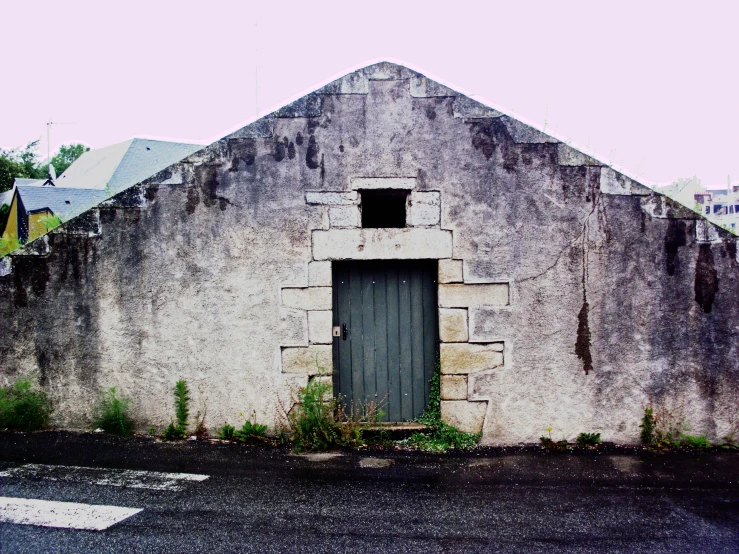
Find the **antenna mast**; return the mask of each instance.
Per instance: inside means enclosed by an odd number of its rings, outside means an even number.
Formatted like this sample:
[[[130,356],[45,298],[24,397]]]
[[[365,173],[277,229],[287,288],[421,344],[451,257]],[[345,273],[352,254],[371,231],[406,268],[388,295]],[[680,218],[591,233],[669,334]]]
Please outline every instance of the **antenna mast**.
[[[59,125],[74,124],[74,122],[55,122],[51,120],[46,123],[47,129],[47,163],[51,163],[50,150],[50,133],[52,125]]]

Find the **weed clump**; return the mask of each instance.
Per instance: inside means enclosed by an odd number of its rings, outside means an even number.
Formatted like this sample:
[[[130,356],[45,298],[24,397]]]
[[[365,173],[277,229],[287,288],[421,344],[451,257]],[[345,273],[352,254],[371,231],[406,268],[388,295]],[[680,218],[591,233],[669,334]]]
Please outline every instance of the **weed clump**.
[[[177,422],[171,421],[165,430],[163,436],[164,440],[179,440],[187,438],[187,431],[189,412],[190,393],[186,381],[180,380],[176,382],[174,389],[175,409]]]
[[[405,444],[423,451],[434,452],[444,452],[450,449],[469,449],[474,447],[479,441],[482,435],[481,433],[467,433],[459,430],[452,426],[445,423],[441,420],[441,380],[440,361],[437,354],[434,374],[429,381],[430,386],[429,401],[424,412],[417,421],[429,427],[425,431],[415,433],[405,441]]]
[[[225,424],[217,431],[217,435],[219,439],[224,440],[231,441],[235,439],[236,429],[235,427],[227,423],[223,423]]]
[[[241,429],[235,432],[235,437],[239,440],[246,442],[266,439],[268,429],[267,425],[260,424],[256,422],[256,412],[253,412],[253,421],[246,419]]]
[[[655,419],[653,409],[650,407],[646,407],[640,426],[641,431],[640,436],[643,445],[648,446],[652,446],[655,442]]]
[[[548,436],[541,436],[540,440],[542,448],[549,451],[567,451],[570,449],[568,441],[565,439],[558,441],[554,441],[551,437],[552,426],[547,428]]]
[[[298,391],[293,408],[286,418],[290,433],[284,429],[280,432],[284,440],[290,441],[296,451],[316,451],[343,448],[357,448],[364,445],[362,435],[363,429],[370,425],[380,422],[385,413],[373,402],[352,411],[347,411],[345,404],[339,400],[330,396],[331,387],[313,378],[306,386]]]
[[[576,441],[577,446],[585,448],[592,448],[596,447],[601,444],[601,440],[600,433],[590,433],[582,432],[577,436]]]
[[[473,448],[478,442],[481,437],[481,432],[476,434],[463,432],[452,426],[439,421],[438,423],[424,432],[417,432],[407,439],[406,444],[427,452],[445,452],[450,449],[461,449],[461,450]]]
[[[118,398],[115,387],[101,394],[96,409],[96,413],[95,426],[101,428],[105,432],[121,436],[129,436],[133,434],[135,424],[129,414],[130,399],[126,398]]]
[[[34,390],[29,379],[18,379],[9,386],[0,387],[0,429],[8,429],[29,432],[37,430],[47,426],[49,421],[52,409],[50,401],[44,391]]]
[[[703,450],[711,448],[711,444],[705,436],[701,435],[700,436],[684,435],[680,441],[680,446],[684,448],[695,450]]]
[[[640,423],[642,444],[648,448],[665,449],[683,448],[693,450],[704,450],[713,446],[704,435],[693,436],[686,433],[691,429],[689,425],[685,423],[680,415],[680,406],[676,409],[671,410],[663,406],[658,411],[649,406],[645,408],[641,424]],[[730,438],[726,436],[725,440]]]

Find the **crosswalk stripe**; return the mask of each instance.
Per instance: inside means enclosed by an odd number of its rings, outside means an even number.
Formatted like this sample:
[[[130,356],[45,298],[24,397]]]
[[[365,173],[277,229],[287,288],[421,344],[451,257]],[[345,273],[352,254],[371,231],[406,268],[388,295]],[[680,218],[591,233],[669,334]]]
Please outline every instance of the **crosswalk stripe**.
[[[177,491],[182,490],[187,482],[202,482],[210,477],[202,474],[155,472],[151,471],[125,470],[71,466],[55,465],[25,464],[0,472],[0,477],[39,479],[58,481],[85,483],[100,485],[164,491]]]
[[[100,505],[95,505],[76,503],[5,497],[0,497],[0,522],[49,527],[88,530],[103,530],[138,513],[142,509]]]

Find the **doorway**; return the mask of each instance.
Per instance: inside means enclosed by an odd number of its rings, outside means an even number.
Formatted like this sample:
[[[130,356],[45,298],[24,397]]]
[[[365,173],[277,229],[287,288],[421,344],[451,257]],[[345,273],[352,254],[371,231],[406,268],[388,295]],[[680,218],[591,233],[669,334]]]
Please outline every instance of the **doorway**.
[[[429,381],[433,375],[438,349],[437,261],[422,260],[396,261],[377,260],[371,261],[333,262],[333,324],[335,331],[333,341],[334,371],[333,377],[334,395],[355,408],[373,402],[386,412],[385,420],[392,422],[410,421],[422,415],[428,401],[430,389]]]

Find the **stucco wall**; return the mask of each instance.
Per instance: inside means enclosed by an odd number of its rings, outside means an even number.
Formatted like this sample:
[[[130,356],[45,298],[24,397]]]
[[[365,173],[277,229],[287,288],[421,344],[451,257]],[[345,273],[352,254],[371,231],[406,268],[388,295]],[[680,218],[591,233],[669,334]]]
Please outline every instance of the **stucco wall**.
[[[484,443],[534,442],[551,425],[553,438],[572,438],[581,431],[600,432],[604,440],[637,442],[639,420],[647,403],[670,408],[697,432],[720,437],[736,424],[739,404],[737,255],[735,239],[681,207],[557,141],[399,66],[383,64],[353,73],[214,144],[31,245],[0,273],[0,370],[3,379],[34,372],[54,399],[59,426],[86,427],[97,391],[112,386],[135,399],[142,427],[167,424],[173,413],[170,389],[176,379],[188,379],[196,404],[207,398],[207,424],[240,423],[239,412],[273,425],[277,411],[289,405],[291,389],[307,382],[306,360],[327,355],[325,298],[305,286],[327,287],[325,262],[342,257],[390,257],[396,245],[410,256],[440,258],[441,302],[451,294],[491,295],[465,305],[441,304],[442,340],[448,340],[444,412],[448,419],[462,426],[482,426]],[[437,191],[441,217],[437,224],[420,205],[412,224],[393,244],[345,227],[357,224],[353,189],[357,179],[382,177],[410,183],[416,193]],[[460,374],[461,363],[480,348],[488,351],[488,359]],[[451,238],[449,255],[440,241],[409,234],[420,229]],[[332,201],[316,202],[313,192],[344,191]],[[424,201],[433,213],[435,194]]]

